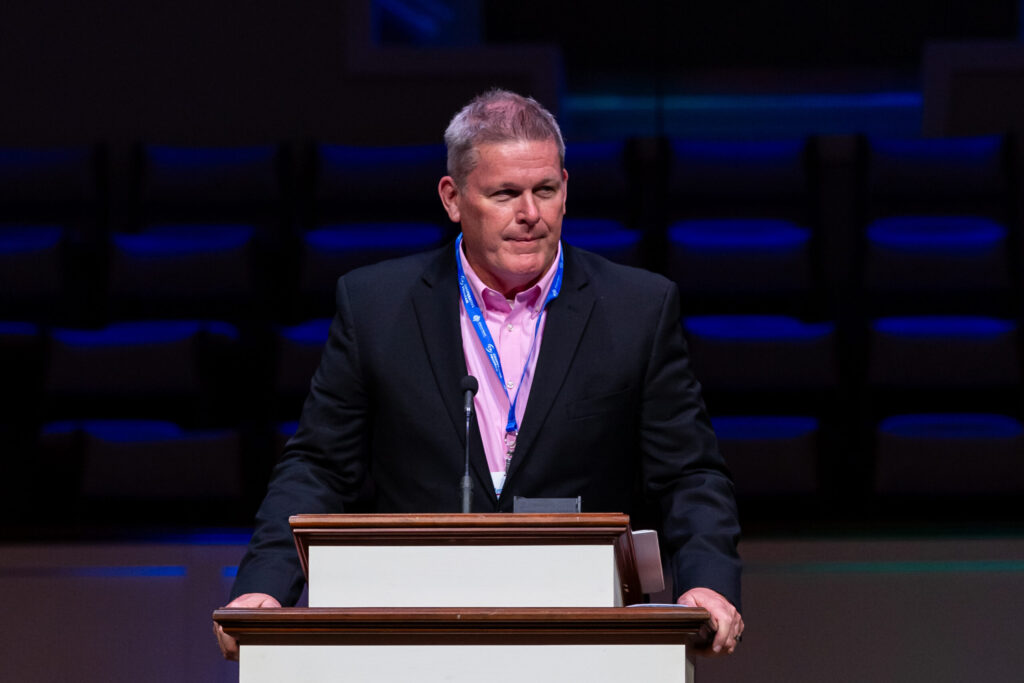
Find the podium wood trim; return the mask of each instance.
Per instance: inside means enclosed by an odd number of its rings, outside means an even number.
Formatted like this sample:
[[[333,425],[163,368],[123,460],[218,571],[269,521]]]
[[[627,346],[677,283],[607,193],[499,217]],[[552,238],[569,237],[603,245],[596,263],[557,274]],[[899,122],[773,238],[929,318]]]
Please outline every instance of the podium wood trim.
[[[325,608],[219,609],[214,612],[213,619],[242,645],[359,645],[364,644],[469,645],[498,644],[625,644],[648,643],[681,644],[698,648],[706,644],[709,613],[703,608],[645,606],[639,607],[553,608]]]
[[[379,514],[366,515],[338,514],[292,516],[289,520],[304,573],[309,576],[308,566],[309,546],[314,545],[346,545],[363,546],[386,545],[612,545],[622,588],[623,603],[629,605],[643,601],[628,516],[623,514],[595,513],[561,513],[561,514]]]

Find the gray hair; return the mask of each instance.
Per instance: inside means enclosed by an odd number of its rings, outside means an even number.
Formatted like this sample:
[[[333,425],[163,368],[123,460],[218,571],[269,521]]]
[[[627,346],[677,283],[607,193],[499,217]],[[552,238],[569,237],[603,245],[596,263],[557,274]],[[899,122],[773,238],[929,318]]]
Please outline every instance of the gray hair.
[[[562,135],[554,116],[534,99],[522,96],[508,90],[492,89],[476,97],[453,117],[444,135],[447,151],[447,171],[459,187],[463,187],[467,177],[480,160],[476,147],[482,144],[522,141],[554,141],[558,149],[560,167],[564,167],[565,147]]]

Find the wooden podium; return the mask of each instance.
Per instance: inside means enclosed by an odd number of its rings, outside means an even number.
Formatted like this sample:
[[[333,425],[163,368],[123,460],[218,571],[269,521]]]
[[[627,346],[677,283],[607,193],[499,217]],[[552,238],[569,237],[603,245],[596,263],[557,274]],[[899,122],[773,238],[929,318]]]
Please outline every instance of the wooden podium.
[[[297,546],[309,583],[309,608],[255,609],[218,609],[213,619],[240,642],[240,683],[282,681],[366,683],[379,681],[533,683],[572,681],[657,681],[689,683],[693,680],[692,645],[706,637],[709,615],[704,609],[637,604],[642,598],[627,515],[605,514],[472,514],[462,515],[304,515],[291,518]]]

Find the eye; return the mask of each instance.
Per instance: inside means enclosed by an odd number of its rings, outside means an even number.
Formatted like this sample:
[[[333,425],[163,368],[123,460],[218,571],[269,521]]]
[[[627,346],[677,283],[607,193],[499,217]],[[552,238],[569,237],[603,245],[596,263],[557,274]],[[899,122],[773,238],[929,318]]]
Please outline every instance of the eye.
[[[550,198],[556,194],[556,188],[549,186],[543,186],[534,191],[537,195],[543,198]]]

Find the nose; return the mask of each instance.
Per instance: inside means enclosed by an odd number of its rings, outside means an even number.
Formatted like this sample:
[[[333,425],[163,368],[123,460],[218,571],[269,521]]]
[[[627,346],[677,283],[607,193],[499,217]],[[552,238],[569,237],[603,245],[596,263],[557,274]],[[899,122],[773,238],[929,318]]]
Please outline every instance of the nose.
[[[532,226],[538,222],[540,218],[539,209],[535,198],[530,192],[524,192],[520,197],[520,203],[517,209],[516,221]]]

